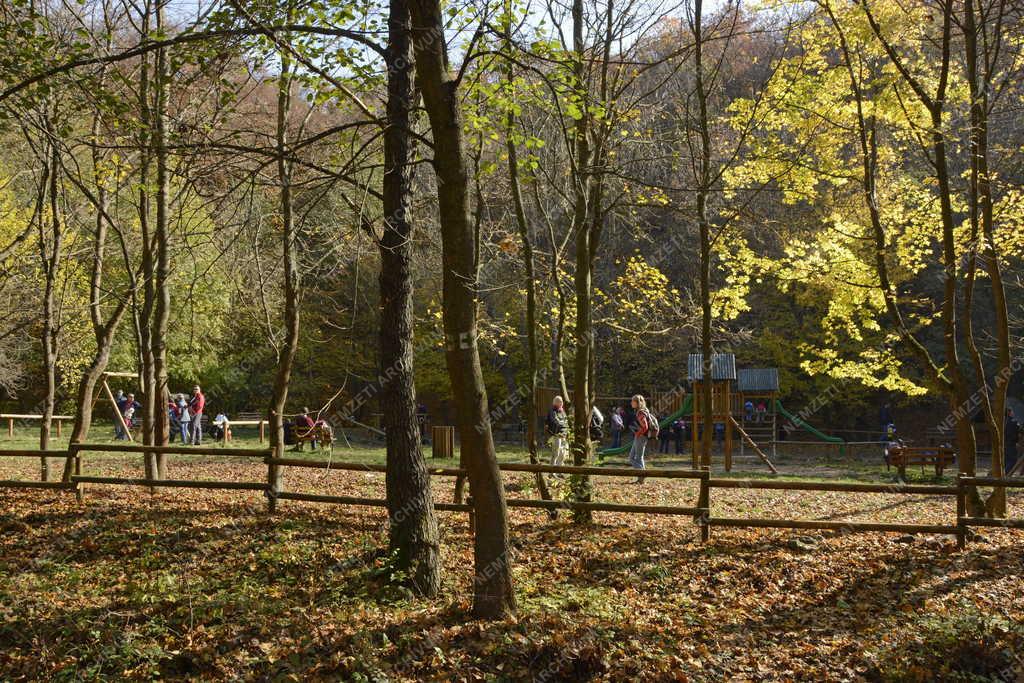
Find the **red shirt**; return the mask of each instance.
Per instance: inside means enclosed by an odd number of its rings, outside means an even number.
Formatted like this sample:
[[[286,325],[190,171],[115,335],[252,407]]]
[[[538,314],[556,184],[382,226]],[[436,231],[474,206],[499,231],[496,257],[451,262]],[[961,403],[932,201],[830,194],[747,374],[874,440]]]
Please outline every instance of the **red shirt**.
[[[300,425],[310,429],[315,426],[314,420],[310,416],[306,415],[298,416],[298,422]]]
[[[193,415],[202,414],[205,406],[205,396],[200,392],[193,396],[189,405],[190,411]]]

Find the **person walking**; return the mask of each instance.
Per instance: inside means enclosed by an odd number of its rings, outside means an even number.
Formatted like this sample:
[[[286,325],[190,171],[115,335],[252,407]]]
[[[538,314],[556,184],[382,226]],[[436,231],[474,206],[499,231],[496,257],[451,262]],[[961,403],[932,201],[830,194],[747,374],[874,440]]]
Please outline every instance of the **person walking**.
[[[629,456],[629,464],[633,467],[642,471],[646,469],[644,459],[645,452],[649,438],[652,436],[652,425],[656,425],[653,420],[647,408],[645,398],[638,394],[632,397],[631,404],[636,416],[635,422],[631,427],[634,436]],[[644,477],[640,474],[634,482],[641,485],[644,481]]]
[[[611,415],[612,448],[621,448],[622,433],[625,428],[621,407],[613,407]]]
[[[552,459],[551,464],[555,466],[562,466],[568,447],[566,438],[568,426],[567,416],[564,409],[564,402],[561,396],[555,396],[552,402],[552,406],[548,414],[546,425],[547,431],[551,438]],[[561,479],[564,475],[556,474]]]
[[[205,397],[201,390],[199,384],[193,387],[193,393],[190,401],[188,405],[189,412],[191,416],[191,435],[192,445],[200,446],[202,442],[202,418],[205,405]]]

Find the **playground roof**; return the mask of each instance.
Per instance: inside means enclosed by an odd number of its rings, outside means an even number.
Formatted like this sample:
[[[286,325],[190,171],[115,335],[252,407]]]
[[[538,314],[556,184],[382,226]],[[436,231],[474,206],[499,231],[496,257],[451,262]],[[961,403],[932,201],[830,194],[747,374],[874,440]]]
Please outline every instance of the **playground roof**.
[[[734,354],[719,353],[721,354],[712,354],[712,381],[737,380],[737,374]],[[701,381],[703,377],[703,355],[698,353],[690,353],[688,363],[688,378],[692,381]]]
[[[779,392],[779,376],[777,368],[756,368],[754,369],[742,369],[738,370],[738,390],[741,392]]]

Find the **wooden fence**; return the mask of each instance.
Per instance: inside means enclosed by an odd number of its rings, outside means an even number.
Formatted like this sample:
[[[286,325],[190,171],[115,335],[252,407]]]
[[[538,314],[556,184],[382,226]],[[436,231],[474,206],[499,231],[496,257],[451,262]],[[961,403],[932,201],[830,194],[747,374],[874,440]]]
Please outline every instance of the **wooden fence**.
[[[971,527],[1024,529],[1024,518],[997,519],[968,516],[966,502],[969,488],[975,486],[1024,488],[1024,478],[1002,478],[958,475],[955,484],[855,483],[808,480],[737,479],[712,477],[708,469],[648,469],[641,472],[646,479],[697,479],[699,486],[696,505],[629,504],[595,501],[551,500],[507,498],[507,506],[551,510],[582,510],[684,516],[691,517],[699,528],[702,541],[709,540],[712,527],[773,528],[827,530],[843,532],[895,532],[909,534],[944,534],[956,536],[959,548],[966,545]],[[323,459],[275,458],[271,449],[227,449],[223,448],[105,444],[73,444],[66,450],[0,450],[0,457],[71,458],[74,472],[69,482],[47,482],[23,480],[0,480],[0,488],[35,488],[71,491],[83,501],[85,485],[118,485],[190,488],[262,491],[269,501],[283,500],[386,508],[387,499],[284,491],[271,484],[280,469],[290,467],[330,470],[387,473],[384,465],[338,462]],[[919,524],[810,519],[714,517],[710,513],[712,489],[738,489],[915,495],[949,495],[956,499],[956,524]],[[90,452],[215,456],[260,459],[268,468],[267,480],[259,482],[161,479],[91,476],[83,473],[85,454]],[[559,466],[523,463],[500,463],[501,472],[512,472],[635,478],[641,471],[632,468]],[[436,503],[435,510],[467,512],[473,521],[472,499]],[[465,469],[427,467],[431,476],[466,477]]]
[[[7,421],[7,434],[9,438],[13,438],[15,434],[15,421],[42,420],[43,415],[25,414],[0,414],[0,421]],[[53,415],[52,421],[56,428],[56,435],[58,438],[62,436],[62,428],[65,421],[70,422],[74,420],[74,416],[58,415]]]

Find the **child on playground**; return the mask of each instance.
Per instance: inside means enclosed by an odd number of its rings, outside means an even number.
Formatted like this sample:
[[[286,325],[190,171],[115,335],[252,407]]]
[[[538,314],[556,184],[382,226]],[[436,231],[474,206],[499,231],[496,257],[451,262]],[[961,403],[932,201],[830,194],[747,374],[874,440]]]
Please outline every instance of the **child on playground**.
[[[555,396],[552,402],[552,406],[548,414],[546,425],[547,432],[551,437],[552,465],[562,466],[568,448],[566,437],[568,426],[567,417],[564,408],[564,402],[561,396]],[[562,475],[555,475],[562,478]]]

